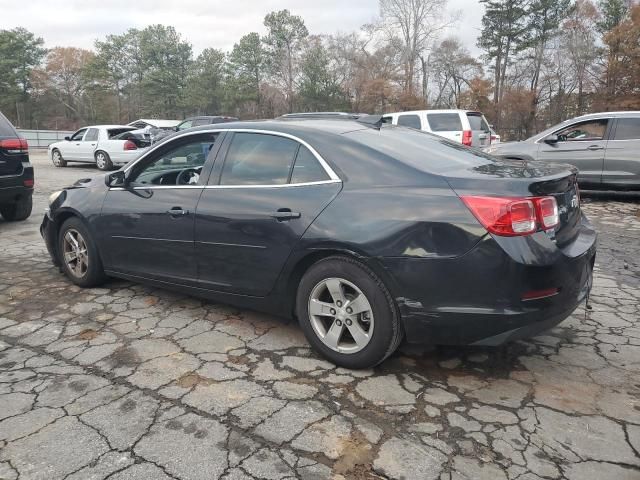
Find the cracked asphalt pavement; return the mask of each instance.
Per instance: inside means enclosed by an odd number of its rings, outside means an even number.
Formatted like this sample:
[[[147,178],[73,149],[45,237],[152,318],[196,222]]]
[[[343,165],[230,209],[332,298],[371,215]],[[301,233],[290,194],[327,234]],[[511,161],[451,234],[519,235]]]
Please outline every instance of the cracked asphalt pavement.
[[[74,286],[52,266],[38,229],[49,193],[81,177],[100,173],[87,165],[54,169],[41,152],[31,156],[36,170],[35,209],[29,221],[10,224],[0,220],[0,479],[301,479],[357,479],[380,478],[434,480],[640,479],[640,203],[636,200],[594,199],[582,205],[601,233],[590,312],[581,307],[558,327],[538,337],[496,349],[471,347],[422,349],[406,346],[374,370],[351,371],[335,367],[312,352],[297,326],[280,319],[207,302],[168,291],[115,280],[101,288],[84,290]]]

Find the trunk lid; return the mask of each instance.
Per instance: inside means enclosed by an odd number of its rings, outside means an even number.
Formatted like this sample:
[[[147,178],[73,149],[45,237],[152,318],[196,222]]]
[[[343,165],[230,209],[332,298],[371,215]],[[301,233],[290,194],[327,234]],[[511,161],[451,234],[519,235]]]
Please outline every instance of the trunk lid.
[[[447,172],[445,178],[457,195],[470,195],[508,197],[518,198],[536,196],[552,196],[556,199],[559,215],[559,224],[547,233],[555,240],[558,246],[562,247],[573,241],[579,232],[581,221],[581,215],[577,177],[577,169],[569,165],[521,161],[498,161]]]

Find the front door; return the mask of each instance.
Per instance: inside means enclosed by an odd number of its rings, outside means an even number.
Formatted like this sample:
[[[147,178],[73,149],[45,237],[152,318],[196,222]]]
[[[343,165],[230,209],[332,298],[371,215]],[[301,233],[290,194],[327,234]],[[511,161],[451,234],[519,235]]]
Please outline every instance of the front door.
[[[196,206],[203,189],[202,171],[211,165],[205,163],[209,157],[213,161],[218,134],[212,132],[180,137],[166,143],[135,164],[127,174],[127,188],[110,188],[104,202],[98,228],[103,244],[105,269],[141,277],[184,284],[196,284],[197,271],[194,256],[194,223]]]
[[[335,174],[322,165],[315,153],[297,141],[276,134],[237,132],[230,138],[214,168],[208,187],[204,190],[197,208],[195,242],[201,288],[264,297],[271,291],[289,255],[308,226],[341,189],[341,183]]]
[[[84,136],[88,129],[84,128],[77,131],[71,136],[69,140],[64,142],[60,144],[59,149],[62,155],[65,160],[78,160],[80,156],[80,152]]]
[[[636,117],[621,117],[617,119],[615,129],[610,138],[607,145],[602,178],[603,187],[607,186],[632,189],[636,190],[640,188],[640,116]]]
[[[538,160],[556,163],[566,163],[576,166],[579,170],[578,179],[580,185],[589,186],[600,186],[610,121],[606,119],[594,119],[576,123],[564,128],[556,133],[559,140],[555,143],[548,143],[540,141]]]
[[[95,149],[98,142],[99,130],[98,128],[89,128],[84,136],[84,137],[77,148],[77,159],[86,162],[95,162],[94,153]]]

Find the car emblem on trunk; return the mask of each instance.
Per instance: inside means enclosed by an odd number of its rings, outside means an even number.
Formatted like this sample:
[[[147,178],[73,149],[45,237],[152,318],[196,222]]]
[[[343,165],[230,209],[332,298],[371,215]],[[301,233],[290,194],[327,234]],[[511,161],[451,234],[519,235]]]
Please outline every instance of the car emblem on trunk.
[[[577,195],[574,194],[571,199],[571,207],[573,208],[577,208],[579,204],[578,198]]]

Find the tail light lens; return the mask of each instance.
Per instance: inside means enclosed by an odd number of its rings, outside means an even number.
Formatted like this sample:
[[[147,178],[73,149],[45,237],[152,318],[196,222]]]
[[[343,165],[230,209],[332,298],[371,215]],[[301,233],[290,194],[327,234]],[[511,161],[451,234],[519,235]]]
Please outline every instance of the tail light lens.
[[[468,130],[464,130],[463,133],[462,140],[462,144],[466,146],[472,146],[472,131]]]
[[[136,150],[137,148],[136,144],[133,142],[129,140],[126,140],[123,147],[124,150]]]
[[[508,198],[475,196],[461,196],[462,200],[482,225],[491,233],[501,236],[517,236],[530,234],[536,231],[539,224],[542,229],[549,229],[559,223],[557,203],[554,197],[547,197]]]
[[[0,147],[6,150],[10,153],[20,153],[28,151],[28,143],[26,139],[18,138],[10,139],[0,140]]]
[[[24,187],[31,188],[33,188],[34,184],[34,179],[25,179],[23,182]]]

